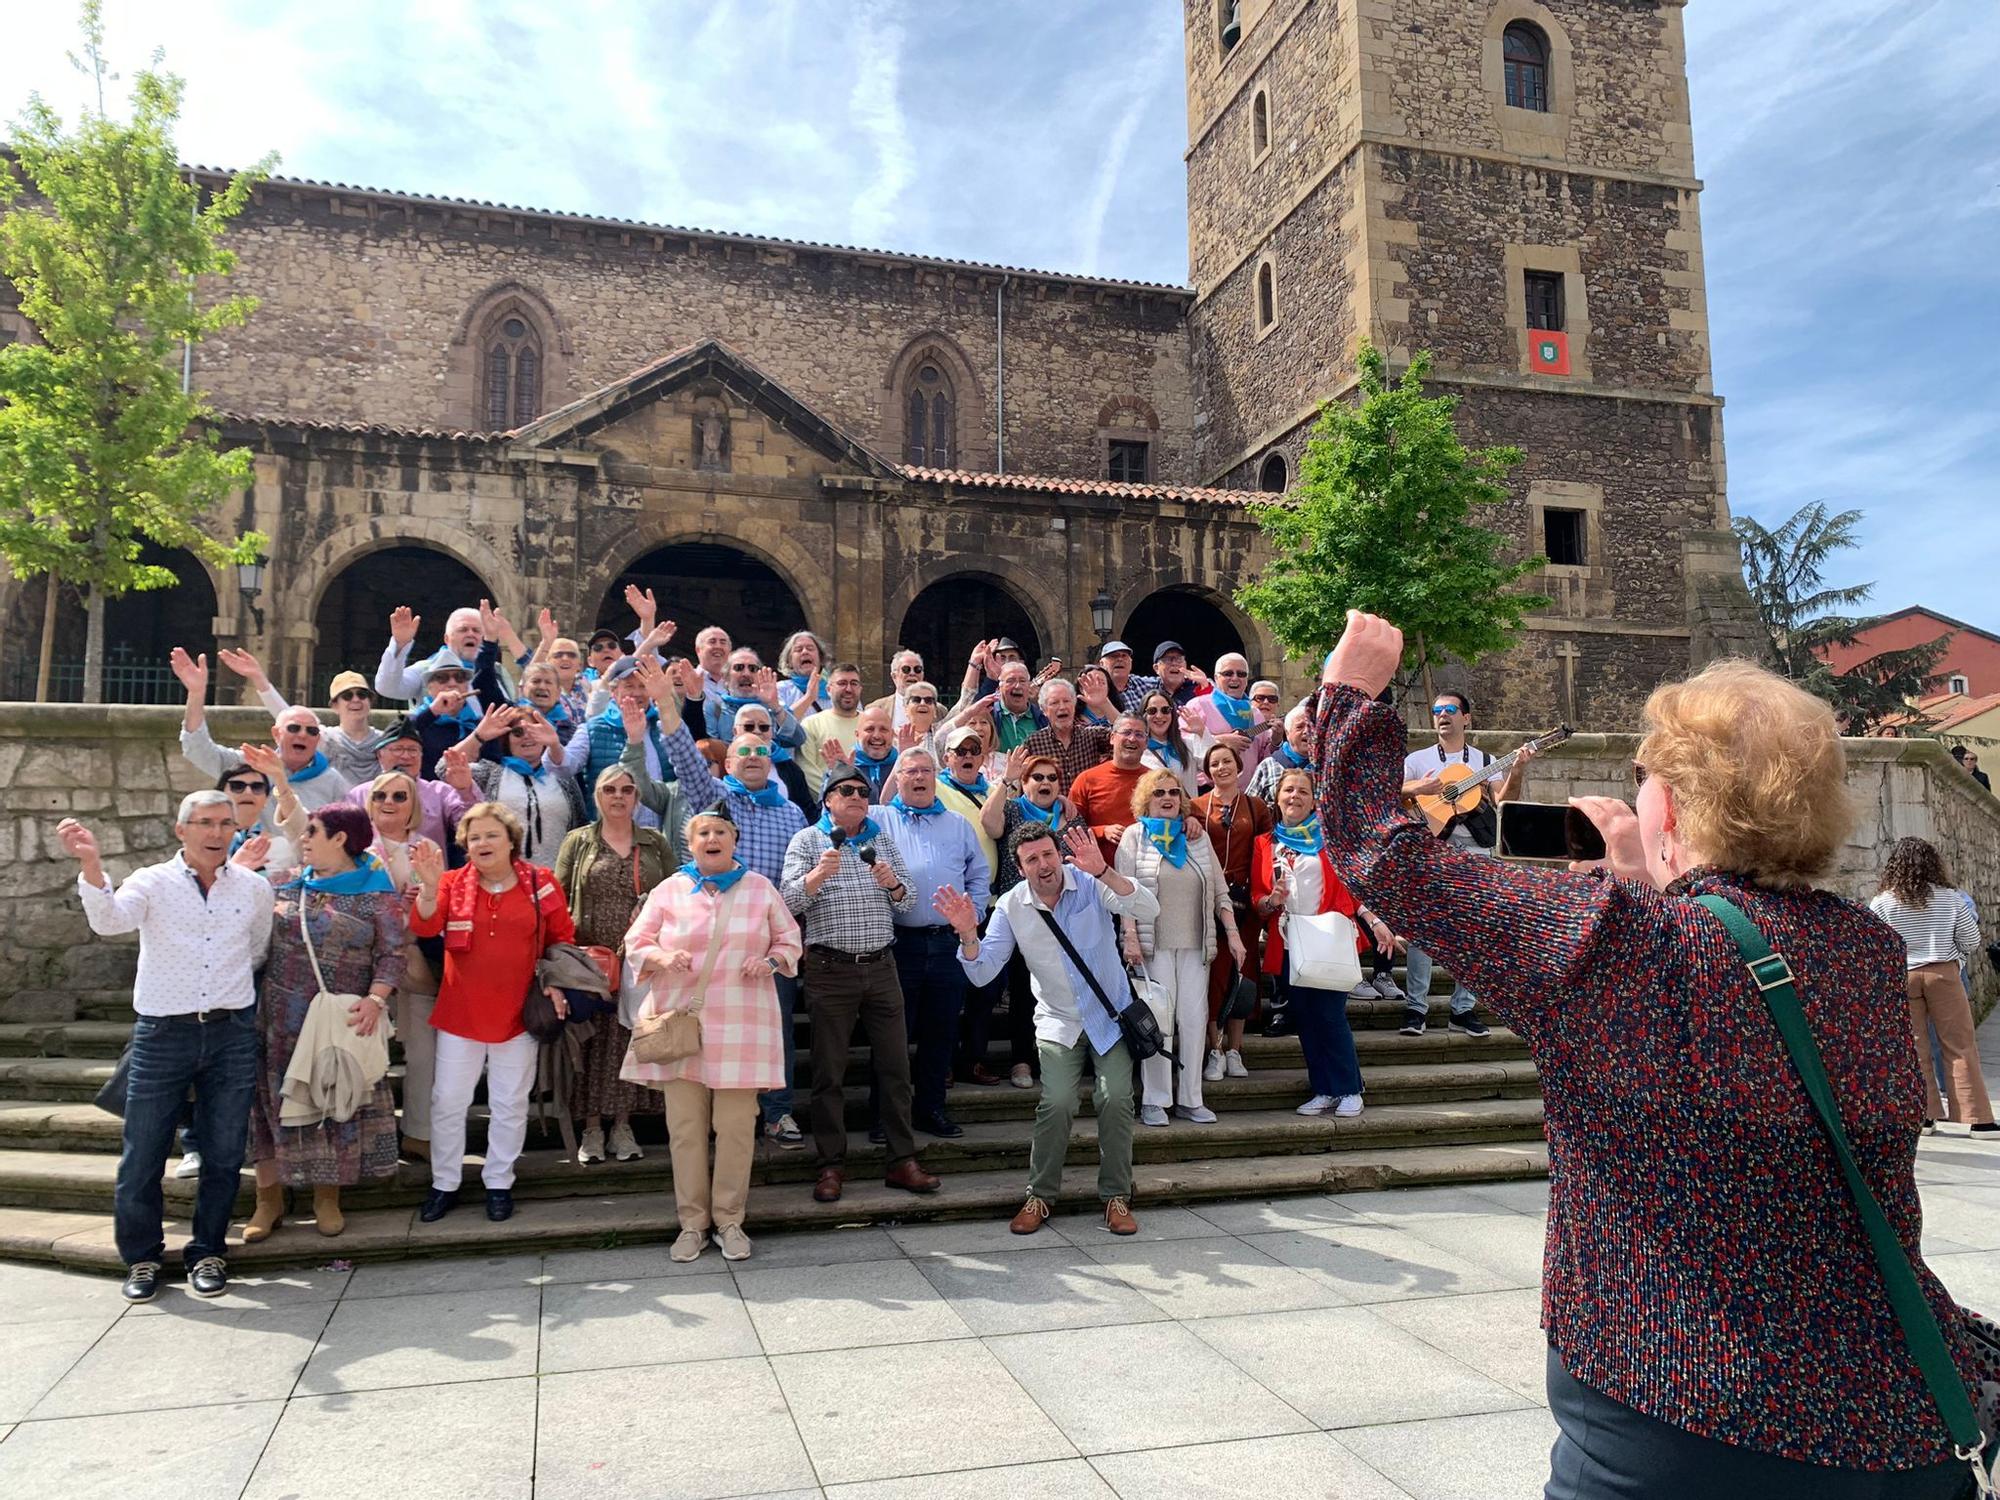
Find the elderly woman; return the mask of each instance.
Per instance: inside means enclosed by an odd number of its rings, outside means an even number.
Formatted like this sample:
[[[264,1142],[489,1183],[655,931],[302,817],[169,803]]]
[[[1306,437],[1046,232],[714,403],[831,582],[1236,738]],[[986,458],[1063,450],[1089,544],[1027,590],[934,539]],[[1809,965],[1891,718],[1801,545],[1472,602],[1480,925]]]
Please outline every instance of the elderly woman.
[[[431,1094],[434,1080],[435,1034],[430,1023],[438,986],[437,967],[426,947],[441,953],[439,940],[421,941],[413,935],[405,948],[405,968],[393,999],[395,1032],[404,1059],[401,1154],[414,1160],[429,1156]],[[397,891],[407,897],[416,887],[412,858],[418,846],[438,847],[420,833],[420,789],[414,776],[392,770],[376,777],[367,790],[367,812],[375,834],[370,850],[381,861]]]
[[[483,1173],[487,1217],[497,1223],[512,1217],[515,1165],[523,1146],[539,1048],[520,1017],[541,956],[550,944],[575,941],[575,929],[561,891],[550,873],[519,858],[522,830],[511,809],[486,801],[467,809],[456,830],[469,863],[447,873],[442,851],[425,842],[410,857],[417,885],[412,926],[418,936],[444,935],[444,968],[433,1019],[437,1049],[432,1101],[432,1187],[418,1212],[422,1222],[434,1222],[455,1207],[463,1172],[467,1112],[483,1071],[490,1115]],[[546,991],[559,1017],[567,1014],[566,1000],[559,988]]]
[[[472,735],[444,758],[443,779],[469,803],[482,800],[498,802],[514,812],[523,829],[522,857],[532,863],[551,863],[570,830],[586,821],[585,801],[562,752],[562,740],[552,724],[533,709],[513,706],[488,712]],[[483,758],[486,743],[503,741],[505,754],[500,760]]]
[[[563,691],[561,676],[554,663],[537,661],[527,666],[521,671],[518,707],[530,709],[548,724],[554,732],[559,746],[567,744],[581,722],[580,715],[572,712]]]
[[[1254,946],[1264,925],[1252,905],[1250,890],[1256,840],[1272,831],[1273,815],[1263,802],[1248,795],[1243,786],[1242,757],[1228,744],[1212,744],[1203,758],[1202,768],[1212,789],[1192,804],[1193,815],[1199,819],[1229,894],[1237,931],[1246,951]],[[1209,1029],[1203,1076],[1206,1081],[1248,1076],[1240,1050],[1247,1017],[1234,1017],[1225,1024],[1219,1022],[1222,1003],[1234,977],[1249,967],[1218,952],[1211,962],[1208,987]]]
[[[280,756],[269,745],[247,745],[238,750],[245,763],[220,775],[214,786],[229,797],[236,820],[236,831],[231,844],[232,856],[257,834],[264,833],[269,838],[260,872],[287,877],[299,864],[297,840],[304,827],[304,812],[290,788]]]
[[[243,1236],[250,1244],[268,1237],[281,1223],[286,1187],[312,1186],[317,1231],[331,1237],[344,1229],[339,1188],[394,1174],[398,1146],[394,1098],[386,1076],[351,1118],[288,1126],[281,1119],[285,1077],[322,980],[331,993],[362,995],[346,1022],[363,1036],[374,1034],[403,975],[407,932],[403,903],[381,863],[368,850],[374,833],[366,814],[346,803],[332,803],[310,814],[299,846],[304,865],[298,878],[280,890],[274,913],[270,953],[259,984],[258,1020],[264,1052],[251,1118],[251,1155],[256,1164],[257,1203]]]
[[[644,897],[674,868],[674,845],[661,830],[638,827],[635,820],[640,791],[633,771],[623,763],[605,768],[594,785],[597,820],[570,833],[556,856],[554,874],[566,897],[580,944],[619,950]],[[621,1162],[643,1157],[631,1127],[633,1113],[660,1109],[658,1094],[620,1078],[631,1033],[613,1014],[596,1019],[592,1037],[585,1043],[572,1116],[582,1126],[577,1153],[579,1166],[604,1161],[607,1153]],[[604,1122],[611,1119],[608,1144]]]
[[[658,1084],[665,1095],[676,1206],[681,1231],[670,1251],[671,1260],[687,1263],[699,1257],[712,1230],[726,1260],[747,1260],[752,1246],[742,1228],[759,1118],[758,1091],[782,1087],[791,1038],[783,1022],[774,975],[795,975],[803,949],[800,928],[774,885],[736,859],[738,829],[721,802],[689,818],[686,835],[692,858],[652,890],[625,937],[626,950],[653,984],[647,1012],[699,1008],[703,1046],[695,1056],[671,1063],[642,1063],[628,1055],[620,1075],[629,1082]],[[709,1147],[711,1131],[716,1141],[711,1169]]]
[[[1192,714],[1185,714],[1166,693],[1156,690],[1145,695],[1140,710],[1149,737],[1141,762],[1149,768],[1170,771],[1179,779],[1188,797],[1192,798],[1197,793],[1200,758],[1207,746],[1207,739],[1193,726],[1198,723]]]
[[[1869,909],[1895,929],[1906,945],[1907,996],[1925,1102],[1923,1128],[1927,1133],[1935,1128],[1931,1101],[1935,1096],[1924,1062],[1930,1057],[1929,1032],[1934,1026],[1949,1078],[1948,1119],[1968,1125],[1973,1135],[2000,1136],[1983,1078],[1970,1005],[1961,976],[1961,965],[1980,951],[1980,937],[1971,897],[1952,886],[1937,848],[1921,838],[1905,837],[1893,844],[1881,878],[1880,892],[1869,902]]]
[[[1434,838],[1399,803],[1406,727],[1395,709],[1374,701],[1402,660],[1401,632],[1373,616],[1351,614],[1316,701],[1320,804],[1333,862],[1382,913],[1467,980],[1526,1042],[1541,1072],[1552,1174],[1543,1304],[1549,1405],[1559,1428],[1547,1495],[1842,1500],[1970,1495],[1969,1477],[1891,1309],[1885,1283],[1821,1124],[1731,931],[1700,896],[1733,904],[1787,962],[1859,1165],[1966,1380],[1975,1374],[1965,1317],[1921,1259],[1914,1159],[1923,1109],[1909,1039],[1906,944],[1880,919],[1812,882],[1830,869],[1853,822],[1843,750],[1830,708],[1786,680],[1744,662],[1722,662],[1651,695],[1636,764],[1637,805],[1586,797],[1577,804],[1605,836],[1604,870],[1569,874],[1482,858]]]
[[[1159,916],[1122,923],[1124,959],[1129,966],[1142,969],[1161,995],[1154,1012],[1168,1047],[1179,1055],[1179,1068],[1163,1054],[1141,1062],[1141,1124],[1166,1126],[1170,1102],[1177,1117],[1197,1124],[1215,1123],[1216,1115],[1202,1103],[1203,1069],[1195,1063],[1196,1039],[1207,1037],[1209,968],[1216,955],[1218,925],[1232,961],[1241,966],[1245,957],[1226,883],[1215,863],[1201,820],[1186,817],[1189,795],[1174,772],[1154,769],[1139,779],[1132,796],[1133,821],[1119,837],[1116,871],[1151,892],[1159,901]]]

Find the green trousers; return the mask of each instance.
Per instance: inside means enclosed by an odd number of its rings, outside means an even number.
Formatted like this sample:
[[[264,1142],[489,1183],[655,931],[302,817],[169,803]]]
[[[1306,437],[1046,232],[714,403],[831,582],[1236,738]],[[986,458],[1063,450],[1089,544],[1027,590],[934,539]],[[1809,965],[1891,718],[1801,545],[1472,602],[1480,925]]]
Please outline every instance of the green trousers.
[[[1087,1035],[1080,1035],[1075,1045],[1066,1048],[1045,1039],[1037,1042],[1041,1073],[1041,1092],[1032,1135],[1029,1192],[1051,1204],[1057,1202],[1086,1059],[1093,1054]],[[1121,1040],[1108,1054],[1095,1057],[1095,1101],[1100,1157],[1098,1188],[1101,1201],[1131,1195],[1134,1124],[1134,1069],[1129,1051]]]

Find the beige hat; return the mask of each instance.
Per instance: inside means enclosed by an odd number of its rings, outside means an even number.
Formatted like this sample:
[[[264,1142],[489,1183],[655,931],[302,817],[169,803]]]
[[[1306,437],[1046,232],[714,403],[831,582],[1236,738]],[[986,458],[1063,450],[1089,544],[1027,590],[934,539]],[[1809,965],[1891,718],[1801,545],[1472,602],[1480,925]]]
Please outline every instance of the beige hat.
[[[356,671],[348,670],[337,674],[332,680],[329,687],[329,702],[338,701],[343,693],[358,688],[367,691],[372,698],[374,694],[372,686],[362,674]]]

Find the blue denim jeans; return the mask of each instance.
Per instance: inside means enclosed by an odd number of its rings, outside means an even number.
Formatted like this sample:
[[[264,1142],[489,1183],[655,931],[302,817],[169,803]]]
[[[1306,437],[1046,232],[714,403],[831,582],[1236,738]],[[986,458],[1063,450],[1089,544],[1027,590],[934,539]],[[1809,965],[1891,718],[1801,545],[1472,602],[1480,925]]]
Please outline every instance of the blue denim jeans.
[[[1427,1005],[1434,964],[1429,955],[1412,943],[1407,950],[1408,983],[1406,989],[1412,1005]],[[1476,997],[1454,976],[1454,988],[1450,998],[1450,1010],[1453,1015],[1465,1015],[1476,1008]]]
[[[122,1147],[115,1188],[115,1238],[121,1259],[127,1264],[164,1259],[162,1176],[188,1091],[194,1089],[194,1132],[201,1149],[202,1162],[190,1240],[183,1253],[188,1266],[205,1256],[223,1256],[246,1147],[247,1126],[260,1060],[261,1044],[253,1006],[211,1014],[207,1022],[138,1016],[128,1061],[128,1089]]]
[[[799,985],[798,978],[777,973],[774,978],[782,1016],[785,1084],[782,1088],[763,1091],[758,1096],[763,1124],[773,1124],[792,1111],[795,1076],[795,1057],[794,1025]]]
[[[920,928],[898,927],[894,940],[895,959],[905,1004],[906,1032],[916,1051],[912,1074],[913,1114],[919,1118],[943,1112],[946,1100],[946,1080],[951,1068],[967,986],[965,973],[957,958],[961,942],[949,926]]]
[[[1305,987],[1290,982],[1289,954],[1282,967],[1282,979],[1288,995],[1289,1011],[1304,1053],[1312,1093],[1339,1098],[1364,1092],[1355,1040],[1346,1014],[1347,994]]]

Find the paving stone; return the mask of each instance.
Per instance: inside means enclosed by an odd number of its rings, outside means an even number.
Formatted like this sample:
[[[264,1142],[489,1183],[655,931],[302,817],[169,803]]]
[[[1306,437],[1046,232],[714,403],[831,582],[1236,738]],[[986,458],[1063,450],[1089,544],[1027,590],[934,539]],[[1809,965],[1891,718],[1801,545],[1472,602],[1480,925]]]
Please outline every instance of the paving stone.
[[[1333,1202],[1355,1213],[1374,1217],[1381,1221],[1408,1228],[1408,1221],[1438,1216],[1486,1215],[1496,1211],[1496,1204],[1490,1199],[1482,1197],[1471,1184],[1444,1184],[1331,1195]]]
[[[816,1493],[814,1471],[770,1364],[760,1357],[684,1366],[654,1366],[621,1371],[614,1380],[592,1371],[543,1377],[536,1433],[536,1500],[706,1500],[710,1497]]]
[[[39,1321],[70,1321],[123,1310],[118,1281],[106,1277],[83,1275],[44,1266],[0,1262],[0,1326]]]
[[[1527,1399],[1411,1335],[1387,1325],[1366,1307],[1340,1307],[1207,1319],[1188,1325],[1188,1330],[1323,1429],[1468,1414],[1527,1405]]]
[[[1539,1216],[1546,1216],[1549,1199],[1549,1184],[1545,1178],[1519,1181],[1465,1184],[1467,1192],[1516,1212]]]
[[[987,1340],[987,1347],[1081,1451],[1090,1454],[1175,1445],[1195,1434],[1214,1441],[1309,1430],[1312,1423],[1177,1323],[1162,1323],[1017,1335]]]
[[[273,1400],[26,1422],[14,1428],[0,1443],[0,1494],[11,1500],[211,1500],[239,1495],[282,1412],[283,1401]]]
[[[1970,1249],[1986,1251],[2000,1250],[2000,1187],[1990,1175],[1985,1184],[1965,1183],[1938,1184],[1921,1192],[1925,1230]],[[1990,1146],[1984,1148],[1996,1158],[1996,1165],[2000,1165],[2000,1147]]]
[[[1272,1500],[1276,1497],[1335,1497],[1339,1500],[1407,1500],[1400,1490],[1326,1433],[1301,1434],[1095,1456],[1090,1462],[1123,1496],[1162,1500],[1181,1497],[1197,1500]]]
[[[1526,1410],[1462,1416],[1446,1422],[1418,1422],[1341,1430],[1337,1440],[1415,1500],[1530,1500],[1541,1495],[1549,1472],[1549,1454],[1556,1437],[1556,1425],[1545,1408],[1535,1407]]]
[[[191,1392],[216,1406],[288,1397],[333,1309],[333,1304],[314,1304],[277,1311],[213,1311],[194,1298],[186,1298],[168,1316],[120,1319],[37,1405],[35,1419],[160,1410],[187,1404]]]
[[[1182,1319],[1211,1317],[1247,1312],[1329,1306],[1342,1299],[1324,1283],[1285,1266],[1247,1241],[1227,1237],[1154,1243],[1120,1243],[1091,1247],[1088,1253],[1171,1316]]]
[[[1545,1404],[1546,1337],[1539,1326],[1541,1290],[1532,1288],[1491,1293],[1382,1303],[1371,1308],[1376,1315],[1527,1398]]]
[[[1151,1243],[1161,1241],[1212,1237],[1216,1231],[1210,1222],[1190,1208],[1148,1205],[1140,1198],[1131,1205],[1140,1230],[1134,1236],[1115,1236],[1103,1225],[1101,1208],[1087,1213],[1064,1213],[1060,1208],[1050,1222],[1075,1244],[1082,1245]]]
[[[822,1485],[932,1473],[946,1467],[965,1469],[1075,1457],[1077,1451],[989,1348],[976,1340],[966,1339],[773,1357],[771,1363]]]
[[[837,1265],[878,1260],[900,1260],[905,1256],[887,1230],[873,1227],[857,1227],[845,1229],[760,1234],[753,1236],[753,1256],[749,1262],[738,1263],[743,1269]],[[704,1254],[718,1254],[712,1250]]]
[[[0,1338],[6,1356],[0,1360],[0,1423],[12,1423],[28,1416],[32,1409],[90,1349],[117,1319],[100,1317],[21,1324],[8,1327]]]
[[[1128,1284],[1116,1270],[1101,1264],[1079,1247],[1060,1245],[1029,1251],[924,1256],[915,1261],[920,1271],[975,1333],[989,1335],[1161,1320],[1169,1315]]]
[[[350,1393],[291,1400],[256,1467],[242,1500],[380,1500],[384,1495],[422,1496],[424,1500],[529,1500],[534,1482],[536,1388],[534,1380],[522,1379]]]
[[[1294,1230],[1309,1230],[1353,1224],[1361,1215],[1325,1196],[1301,1196],[1281,1199],[1195,1204],[1193,1211],[1221,1232],[1232,1235],[1245,1236]]]
[[[300,1379],[297,1393],[306,1395],[533,1375],[536,1367],[540,1289],[531,1287],[343,1300],[334,1313]]]
[[[1061,1228],[1063,1220],[1059,1217],[1049,1220],[1033,1235],[1015,1235],[1006,1220],[972,1220],[891,1228],[888,1233],[902,1251],[913,1258],[930,1255],[981,1254],[990,1255],[1068,1245],[1073,1241]],[[1078,1216],[1069,1219],[1073,1228],[1089,1225],[1091,1221]]]
[[[323,1267],[315,1269],[252,1270],[240,1275],[232,1273],[228,1292],[220,1298],[202,1300],[202,1305],[210,1309],[237,1310],[275,1310],[318,1303],[333,1303],[341,1298],[352,1276],[352,1269]],[[171,1310],[186,1293],[181,1288],[169,1286],[155,1302],[130,1308],[127,1317],[157,1316]]]
[[[824,1492],[828,1500],[1119,1500],[1113,1488],[1084,1459],[1071,1459],[831,1486]]]
[[[912,1263],[899,1257],[896,1261],[872,1261],[845,1265],[743,1270],[736,1281],[766,1353],[774,1355],[819,1350],[967,1337],[971,1331]]]
[[[763,1352],[734,1280],[725,1273],[706,1276],[561,1285],[545,1288],[542,1292],[540,1370],[548,1373],[755,1356]]]
[[[1405,1231],[1487,1271],[1512,1287],[1538,1287],[1542,1280],[1547,1236],[1546,1219],[1507,1212],[1421,1216],[1399,1221],[1376,1214],[1376,1220]]]
[[[1991,1317],[2000,1317],[2000,1251],[1978,1251],[1958,1254],[1926,1256],[1927,1264],[1960,1303]]]
[[[344,1295],[349,1300],[396,1295],[431,1294],[533,1287],[543,1280],[542,1259],[540,1253],[516,1253],[496,1256],[432,1258],[359,1265]]]
[[[680,1263],[670,1260],[666,1241],[646,1244],[597,1249],[550,1251],[542,1257],[541,1279],[545,1285],[590,1282],[636,1281],[671,1276],[712,1274],[728,1266],[712,1246],[695,1262]]]
[[[1360,1303],[1508,1289],[1507,1280],[1402,1230],[1373,1222],[1331,1230],[1297,1231],[1246,1238],[1243,1242],[1312,1277],[1336,1292],[1338,1301]]]

